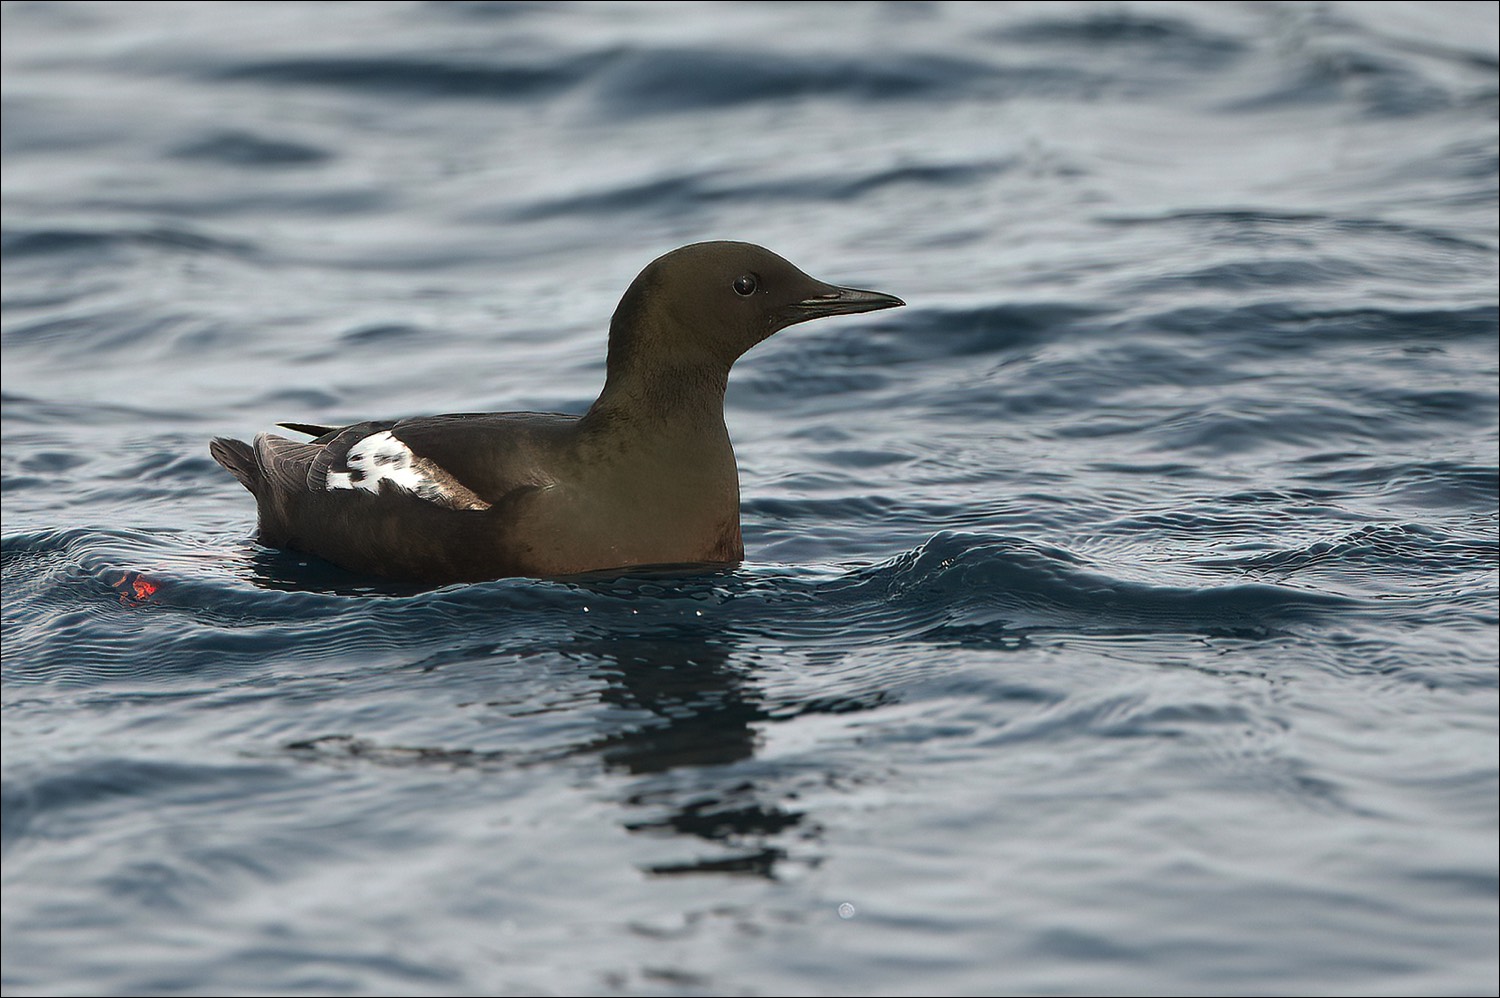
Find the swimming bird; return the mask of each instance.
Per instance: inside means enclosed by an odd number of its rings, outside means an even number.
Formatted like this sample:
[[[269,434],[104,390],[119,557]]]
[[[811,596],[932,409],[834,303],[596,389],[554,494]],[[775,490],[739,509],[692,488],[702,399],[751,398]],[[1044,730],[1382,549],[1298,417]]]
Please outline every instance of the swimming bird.
[[[361,422],[341,427],[296,423],[278,425],[315,438],[308,442],[262,433],[252,443],[215,437],[210,454],[256,497],[260,543],[315,555],[355,572],[440,585],[513,576],[554,577],[647,565],[728,565],[742,561],[738,468],[722,410],[729,369],[743,353],[781,329],[811,319],[903,306],[889,294],[835,286],[810,277],[775,253],[750,243],[719,241],[687,245],[655,259],[630,283],[610,323],[605,383],[599,397],[583,415],[515,412],[466,413]]]

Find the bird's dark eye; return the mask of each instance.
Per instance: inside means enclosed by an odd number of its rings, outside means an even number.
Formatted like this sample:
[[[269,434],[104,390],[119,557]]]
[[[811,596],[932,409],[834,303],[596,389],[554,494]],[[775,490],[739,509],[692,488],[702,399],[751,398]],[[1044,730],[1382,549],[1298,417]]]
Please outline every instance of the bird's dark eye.
[[[737,278],[733,283],[733,288],[736,293],[743,297],[747,297],[751,295],[756,291],[758,284],[757,278],[752,274],[746,274]]]

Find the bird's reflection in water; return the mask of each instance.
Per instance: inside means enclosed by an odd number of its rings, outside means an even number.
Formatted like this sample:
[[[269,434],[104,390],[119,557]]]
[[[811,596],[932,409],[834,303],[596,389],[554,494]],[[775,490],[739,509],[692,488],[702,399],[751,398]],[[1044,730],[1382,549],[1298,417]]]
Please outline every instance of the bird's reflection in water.
[[[607,735],[591,745],[610,767],[634,774],[660,773],[678,767],[723,765],[752,757],[757,740],[754,725],[769,718],[755,684],[731,665],[729,649],[723,642],[687,641],[677,638],[632,637],[574,642],[567,652],[602,663],[598,677],[609,682],[600,696],[611,705],[649,712],[655,719],[628,730]]]
[[[772,720],[757,684],[732,662],[728,642],[677,635],[672,638],[625,638],[594,640],[577,649],[605,666],[600,675],[609,681],[601,696],[612,705],[650,713],[651,720],[600,738],[589,746],[609,767],[636,777],[623,802],[634,811],[656,812],[652,817],[627,819],[623,826],[636,833],[692,836],[725,847],[723,854],[678,863],[653,865],[649,872],[662,875],[704,873],[774,876],[776,864],[787,857],[787,849],[773,843],[783,834],[805,822],[805,812],[785,807],[776,788],[761,786],[731,764],[752,758],[759,738],[756,726]],[[681,769],[690,770],[694,778],[683,781],[659,777]],[[814,830],[804,829],[804,838],[816,836]]]
[[[730,594],[739,583],[730,573],[720,572],[662,582],[651,576],[628,580],[583,580],[567,591],[501,583],[445,593],[445,644],[412,664],[429,673],[466,663],[495,661],[497,669],[515,667],[517,655],[570,662],[593,679],[599,701],[620,709],[626,718],[581,741],[544,750],[482,751],[449,747],[389,746],[342,734],[299,741],[286,747],[307,758],[341,758],[381,765],[427,765],[502,771],[518,766],[551,764],[565,758],[598,757],[627,812],[621,824],[634,834],[685,838],[700,844],[690,859],[646,867],[656,875],[723,874],[774,877],[788,859],[809,863],[807,843],[818,841],[819,827],[804,810],[792,805],[809,775],[803,769],[794,774],[752,764],[765,727],[811,713],[840,713],[874,708],[886,699],[881,693],[803,702],[769,701],[755,674],[761,626],[738,615],[701,617],[683,608]],[[285,554],[266,552],[255,558],[253,582],[268,589],[315,591],[330,595],[387,598],[413,594],[399,586],[373,585],[328,566],[318,573],[289,563]],[[580,594],[592,609],[586,631],[579,628]],[[496,634],[497,610],[506,622],[505,632]],[[704,842],[716,848],[701,856]]]

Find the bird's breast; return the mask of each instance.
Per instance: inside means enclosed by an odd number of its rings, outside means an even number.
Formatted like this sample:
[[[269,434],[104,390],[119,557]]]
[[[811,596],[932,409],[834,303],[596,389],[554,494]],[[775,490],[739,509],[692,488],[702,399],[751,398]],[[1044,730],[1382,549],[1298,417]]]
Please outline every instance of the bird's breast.
[[[594,464],[560,476],[550,488],[539,490],[517,512],[514,536],[524,540],[527,557],[539,575],[565,574],[633,565],[738,562],[743,554],[740,531],[738,478],[731,451],[727,468],[721,460],[661,468],[644,462],[625,467]]]

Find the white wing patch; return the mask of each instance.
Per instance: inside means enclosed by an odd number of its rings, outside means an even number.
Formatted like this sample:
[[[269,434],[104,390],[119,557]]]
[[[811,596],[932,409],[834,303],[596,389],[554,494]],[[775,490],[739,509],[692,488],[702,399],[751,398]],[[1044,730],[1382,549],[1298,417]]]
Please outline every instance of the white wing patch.
[[[384,482],[431,502],[454,509],[471,510],[486,510],[491,506],[433,461],[416,455],[390,431],[381,431],[362,438],[348,452],[343,462],[344,470],[329,469],[324,486],[329,491],[359,489],[378,495]]]

